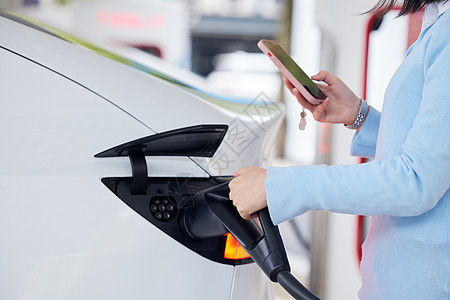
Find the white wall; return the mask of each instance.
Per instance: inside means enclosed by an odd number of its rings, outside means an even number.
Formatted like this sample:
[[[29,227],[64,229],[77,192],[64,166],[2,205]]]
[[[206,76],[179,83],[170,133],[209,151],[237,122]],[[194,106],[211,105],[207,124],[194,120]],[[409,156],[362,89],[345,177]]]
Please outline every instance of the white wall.
[[[369,16],[360,14],[371,8],[377,2],[372,0],[343,0],[339,1],[333,0],[316,0],[316,21],[320,29],[322,38],[321,59],[320,67],[329,70],[339,77],[358,95],[362,94],[363,74],[363,61],[365,33]],[[360,288],[361,282],[356,253],[356,217],[342,214],[330,214],[328,222],[328,240],[326,261],[325,296],[326,300],[341,299],[357,299],[357,292]],[[349,155],[350,144],[353,133],[341,125],[332,125],[330,164],[340,164],[357,163],[357,159]]]
[[[291,48],[290,54],[309,77],[320,71],[320,53],[321,33],[315,21],[315,0],[293,0]],[[286,88],[284,94],[287,115],[286,116],[286,135],[285,156],[288,160],[296,162],[300,164],[311,164],[315,162],[316,147],[317,139],[317,124],[313,119],[311,113],[307,113],[307,125],[304,131],[299,131],[298,125],[302,108],[293,95],[292,96]]]

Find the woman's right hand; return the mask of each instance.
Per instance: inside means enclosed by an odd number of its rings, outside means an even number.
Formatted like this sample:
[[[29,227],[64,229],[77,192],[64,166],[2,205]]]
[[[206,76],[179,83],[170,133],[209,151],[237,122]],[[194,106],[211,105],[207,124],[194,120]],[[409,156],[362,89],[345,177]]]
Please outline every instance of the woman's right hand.
[[[285,76],[283,80],[290,91],[297,99],[300,104],[305,108],[311,111],[315,120],[320,122],[331,123],[336,123],[351,124],[355,119],[359,111],[361,103],[360,99],[337,77],[326,71],[322,70],[318,74],[311,77],[314,81],[321,81],[326,84],[317,84],[327,97],[321,104],[314,105],[307,101]]]

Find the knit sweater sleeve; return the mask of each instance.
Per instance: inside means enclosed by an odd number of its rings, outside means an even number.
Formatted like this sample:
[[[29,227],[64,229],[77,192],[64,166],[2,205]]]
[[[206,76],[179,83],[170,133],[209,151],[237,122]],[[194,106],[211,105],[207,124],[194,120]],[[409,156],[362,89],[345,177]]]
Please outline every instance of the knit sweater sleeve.
[[[380,112],[374,108],[370,107],[369,113],[360,131],[356,131],[356,132],[353,138],[350,153],[354,156],[359,156],[363,157],[372,158],[375,156],[376,144],[377,138],[380,119]]]

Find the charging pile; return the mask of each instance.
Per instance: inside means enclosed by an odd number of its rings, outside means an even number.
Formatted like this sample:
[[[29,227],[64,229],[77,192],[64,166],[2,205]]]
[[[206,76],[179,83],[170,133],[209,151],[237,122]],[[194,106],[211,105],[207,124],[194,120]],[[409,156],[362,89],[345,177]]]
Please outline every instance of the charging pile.
[[[291,295],[296,299],[303,299],[307,300],[319,299],[303,286],[290,272],[290,267],[278,227],[273,225],[267,208],[261,210],[258,214],[260,226],[256,220],[243,220],[228,197],[229,193],[228,183],[226,182],[196,194],[198,200],[197,205],[203,206],[208,208],[216,218],[198,218],[197,220],[191,219],[196,225],[194,231],[191,227],[185,229],[193,235],[205,236],[207,230],[212,227],[219,228],[218,221],[228,231],[232,234],[249,255],[273,282],[278,282]],[[184,212],[189,214],[189,211]]]

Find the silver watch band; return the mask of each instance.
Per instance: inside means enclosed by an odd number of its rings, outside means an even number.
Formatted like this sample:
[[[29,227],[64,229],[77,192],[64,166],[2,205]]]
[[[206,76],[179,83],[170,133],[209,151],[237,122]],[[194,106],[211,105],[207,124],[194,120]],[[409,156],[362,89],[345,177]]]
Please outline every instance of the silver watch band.
[[[366,100],[362,99],[361,100],[361,104],[359,112],[357,116],[354,121],[350,124],[346,125],[345,123],[344,125],[345,127],[352,130],[357,129],[362,125],[366,118],[368,114],[370,108]]]

